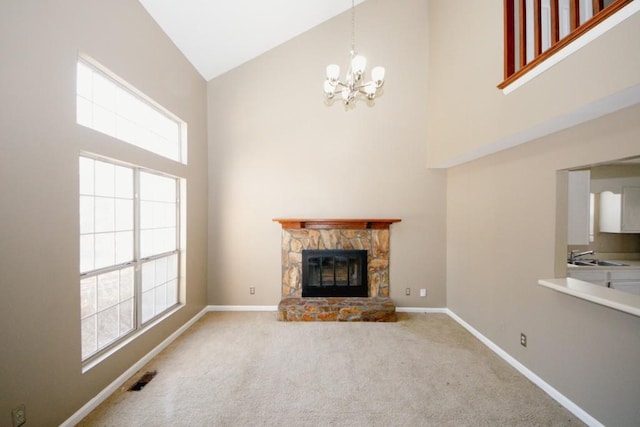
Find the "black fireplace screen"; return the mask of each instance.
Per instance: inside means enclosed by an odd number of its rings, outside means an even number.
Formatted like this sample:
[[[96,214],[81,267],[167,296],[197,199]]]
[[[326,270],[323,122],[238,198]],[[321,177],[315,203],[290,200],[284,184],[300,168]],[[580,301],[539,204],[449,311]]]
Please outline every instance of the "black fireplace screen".
[[[302,250],[302,297],[368,297],[367,273],[367,250]]]

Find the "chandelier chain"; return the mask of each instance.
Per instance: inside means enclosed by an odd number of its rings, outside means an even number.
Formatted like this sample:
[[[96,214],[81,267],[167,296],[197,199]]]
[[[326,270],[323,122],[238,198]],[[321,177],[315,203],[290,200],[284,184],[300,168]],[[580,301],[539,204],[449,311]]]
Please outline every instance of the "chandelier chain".
[[[351,36],[352,42],[351,50],[354,54],[355,52],[355,6],[354,1],[356,0],[352,0],[352,32]]]

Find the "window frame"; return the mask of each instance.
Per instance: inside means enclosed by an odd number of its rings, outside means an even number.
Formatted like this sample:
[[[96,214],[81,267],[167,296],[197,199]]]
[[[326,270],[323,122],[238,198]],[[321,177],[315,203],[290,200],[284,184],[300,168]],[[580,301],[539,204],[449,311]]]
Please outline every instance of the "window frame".
[[[188,158],[187,123],[122,78],[117,75],[89,56],[81,53],[77,57],[76,70],[76,122],[77,124],[110,136],[116,139],[167,159],[181,163],[186,165]],[[108,132],[96,126],[93,120],[93,115],[91,124],[81,122],[80,115],[81,108],[79,104],[80,98],[90,103],[94,108],[97,103],[92,94],[91,99],[79,93],[79,73],[78,69],[81,65],[88,68],[91,72],[112,83],[119,89],[132,97],[146,107],[148,107],[150,112],[154,112],[159,114],[173,123],[178,127],[177,137],[178,139],[177,156],[173,157],[163,154],[161,150],[153,150],[141,143],[136,142],[134,138],[130,138],[126,139],[119,136],[116,128],[113,132]],[[113,114],[122,118],[128,119],[125,115],[121,114],[115,105]],[[142,126],[138,126],[146,131],[160,135],[156,130]]]
[[[185,184],[185,179],[167,173],[97,155],[93,153],[80,152],[78,160],[83,158],[132,169],[133,191],[133,259],[125,262],[115,263],[108,266],[85,271],[79,271],[79,289],[82,293],[81,284],[83,280],[113,272],[133,268],[133,327],[125,333],[119,335],[107,344],[86,355],[81,351],[83,368],[89,369],[139,333],[151,327],[159,320],[170,314],[180,307],[184,305],[182,299],[184,285],[183,262],[182,257],[184,253],[183,242],[183,216],[182,194]],[[175,249],[169,251],[154,253],[147,256],[141,256],[140,239],[142,228],[140,214],[142,199],[140,193],[140,176],[143,172],[175,180]],[[175,303],[166,307],[162,310],[143,320],[143,304],[142,273],[144,264],[176,255],[176,278]],[[79,184],[78,201],[82,197]],[[83,344],[81,339],[81,350],[83,350]],[[99,311],[96,307],[96,316]],[[80,322],[86,319],[81,317]]]

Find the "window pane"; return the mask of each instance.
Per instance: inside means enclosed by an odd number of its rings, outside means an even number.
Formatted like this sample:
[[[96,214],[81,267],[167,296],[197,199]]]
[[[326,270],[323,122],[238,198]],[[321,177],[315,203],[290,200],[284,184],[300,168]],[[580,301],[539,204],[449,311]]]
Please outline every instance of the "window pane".
[[[101,311],[118,304],[119,300],[119,270],[99,275],[97,280],[98,286],[98,295],[97,302],[98,310]]]
[[[120,231],[133,230],[134,213],[133,210],[133,200],[129,200],[117,199],[115,202],[115,230]]]
[[[167,308],[167,300],[166,296],[167,290],[166,283],[157,287],[155,291],[155,314],[159,314]]]
[[[154,290],[152,289],[146,292],[143,292],[142,297],[142,309],[141,318],[143,323],[151,319],[154,315],[154,307],[155,305]]]
[[[93,104],[85,98],[78,96],[77,99],[77,123],[84,126],[88,127],[92,127],[93,121]]]
[[[95,197],[95,232],[102,232],[113,231],[115,228],[115,200],[111,198]]]
[[[143,266],[142,270],[143,310],[142,321],[145,322],[176,304],[178,301],[177,295],[178,291],[178,279],[170,276],[177,276],[177,267],[178,257],[176,253],[171,255],[147,262]]]
[[[131,168],[119,166],[115,166],[115,196],[120,198],[133,199],[133,171]]]
[[[171,227],[176,225],[176,205],[172,203],[154,202],[154,227]]]
[[[178,303],[178,283],[177,279],[176,279],[169,281],[167,284],[167,307],[170,307]]]
[[[155,261],[145,262],[142,266],[142,292],[152,289],[155,285]]]
[[[178,275],[178,256],[179,255],[175,254],[168,257],[167,268],[167,276],[168,280],[175,279],[177,279]]]
[[[157,229],[153,230],[153,253],[156,254],[173,251],[173,250],[177,249],[176,240],[176,228],[166,228],[164,229]]]
[[[93,78],[93,99],[94,103],[102,107],[106,110],[111,112],[115,112],[115,94],[116,88],[114,83],[98,73],[94,73]]]
[[[134,294],[134,267],[130,267],[120,270],[120,300],[123,301],[127,299],[133,298]]]
[[[160,258],[156,260],[155,265],[155,284],[161,284],[167,282],[167,257],[164,258]]]
[[[149,173],[141,172],[140,177],[141,235],[140,234],[141,256],[145,257],[172,251],[177,248],[176,232],[177,228],[177,203],[176,198],[177,179]]]
[[[141,172],[140,177],[140,193],[141,200],[162,201],[176,203],[176,178],[167,177],[149,173]]]
[[[97,269],[111,266],[115,264],[115,238],[114,233],[102,233],[95,235],[95,268]]]
[[[140,256],[143,258],[153,255],[153,230],[140,230]]]
[[[102,312],[98,313],[97,331],[98,333],[98,347],[101,348],[107,345],[116,339],[119,334],[119,325],[118,321],[119,313],[119,306],[117,305]]]
[[[80,272],[83,273],[94,269],[94,235],[84,235],[80,237]]]
[[[79,188],[80,194],[93,195],[94,193],[94,160],[84,157],[80,157],[79,166],[79,182],[80,184]]]
[[[122,140],[127,142],[132,141],[136,141],[135,135],[138,133],[138,128],[136,124],[126,118],[116,115],[116,137]],[[133,145],[139,146],[137,143]]]
[[[92,277],[81,280],[81,317],[85,318],[96,313],[97,309],[97,297],[96,276]]]
[[[114,191],[115,175],[115,165],[99,161],[95,161],[95,194],[101,196],[113,197],[115,195]]]
[[[120,312],[119,315],[119,334],[123,335],[132,330],[134,326],[134,318],[133,303],[133,299],[122,302],[119,307]]]
[[[91,316],[81,321],[82,349],[82,357],[83,359],[87,357],[93,353],[98,350],[97,341],[97,316]]]
[[[80,234],[94,233],[94,198],[91,196],[80,196]]]
[[[127,231],[125,232],[119,232],[115,233],[115,264],[120,264],[134,260],[133,259],[133,231]]]
[[[93,128],[98,131],[104,133],[108,135],[115,135],[116,124],[115,117],[115,113],[99,105],[93,104]]]
[[[140,203],[140,227],[143,229],[149,229],[153,228],[154,224],[153,219],[153,210],[154,202],[142,201]]]

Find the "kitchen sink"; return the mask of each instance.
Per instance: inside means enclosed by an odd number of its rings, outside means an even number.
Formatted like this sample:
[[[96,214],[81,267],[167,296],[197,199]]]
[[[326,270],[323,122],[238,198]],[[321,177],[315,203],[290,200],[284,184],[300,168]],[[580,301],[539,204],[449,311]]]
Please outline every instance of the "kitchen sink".
[[[628,264],[621,263],[612,261],[600,260],[588,260],[584,259],[586,260],[576,260],[570,264],[572,264],[578,266],[628,266]]]
[[[597,260],[597,265],[604,266],[628,266],[628,264],[621,263],[617,262],[602,260],[598,261]]]

